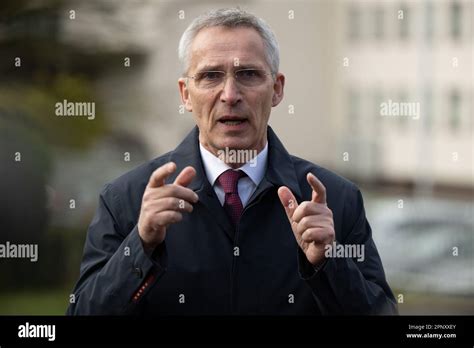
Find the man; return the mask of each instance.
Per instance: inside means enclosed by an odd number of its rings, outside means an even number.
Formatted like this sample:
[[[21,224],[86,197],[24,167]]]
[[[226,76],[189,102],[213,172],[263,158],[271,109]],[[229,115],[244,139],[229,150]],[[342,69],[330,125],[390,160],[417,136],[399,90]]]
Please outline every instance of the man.
[[[361,194],[355,185],[323,168],[289,154],[268,124],[271,108],[278,105],[283,97],[285,78],[278,70],[279,60],[278,45],[272,32],[263,21],[239,9],[211,11],[193,21],[181,38],[179,50],[185,73],[178,81],[183,104],[193,115],[197,125],[176,149],[135,169],[107,185],[100,196],[99,206],[88,232],[79,280],[74,290],[75,300],[68,309],[69,314],[159,315],[180,314],[396,314],[397,310],[393,295],[385,279],[382,264],[371,236],[371,230],[365,216]],[[327,252],[338,246],[357,246],[363,253],[359,256]]]

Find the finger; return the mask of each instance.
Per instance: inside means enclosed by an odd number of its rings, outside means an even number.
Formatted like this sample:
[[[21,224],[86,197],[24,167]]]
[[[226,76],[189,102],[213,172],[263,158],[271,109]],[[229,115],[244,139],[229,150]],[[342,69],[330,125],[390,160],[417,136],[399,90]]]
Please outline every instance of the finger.
[[[151,191],[149,200],[156,200],[167,197],[172,197],[185,200],[191,203],[196,203],[199,199],[198,195],[192,190],[186,187],[181,186],[173,184],[169,184],[159,188],[154,189],[154,191]]]
[[[164,185],[164,182],[166,178],[176,170],[176,164],[172,162],[168,162],[154,171],[150,177],[149,181],[147,186],[153,188],[160,187]]]
[[[299,235],[303,233],[307,230],[313,228],[324,228],[328,223],[324,217],[323,218],[319,215],[313,215],[311,216],[307,216],[302,218],[301,220],[297,222],[297,227],[296,231]]]
[[[296,199],[289,188],[283,186],[278,189],[278,195],[281,202],[284,208],[290,223],[294,222],[293,221],[292,219],[294,212],[298,206]]]
[[[292,217],[294,222],[300,223],[303,218],[315,215],[324,215],[327,213],[329,214],[330,210],[329,209],[325,204],[315,203],[311,201],[303,201],[294,212]]]
[[[170,225],[171,224],[181,221],[183,218],[182,214],[173,210],[165,210],[167,211],[162,211],[153,215],[152,220],[152,224],[157,227],[166,227]]]
[[[153,202],[150,209],[152,209],[157,212],[168,210],[173,210],[181,212],[185,211],[190,213],[194,210],[192,204],[185,200],[173,197],[165,197],[167,198],[162,198]]]
[[[317,177],[311,173],[307,173],[307,180],[313,190],[312,198],[312,202],[326,204],[326,189],[325,187]]]
[[[184,168],[175,179],[174,184],[175,184],[186,187],[188,186],[196,175],[196,171],[193,167],[189,166],[185,168]]]
[[[301,235],[301,238],[304,242],[309,243],[316,242],[314,243],[318,244],[322,243],[328,238],[326,230],[323,228],[311,228],[307,230]]]

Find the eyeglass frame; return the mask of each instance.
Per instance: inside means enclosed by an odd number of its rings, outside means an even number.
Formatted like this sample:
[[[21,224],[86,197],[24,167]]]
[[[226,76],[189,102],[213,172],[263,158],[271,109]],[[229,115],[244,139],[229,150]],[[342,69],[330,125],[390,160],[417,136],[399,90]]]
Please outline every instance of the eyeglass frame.
[[[270,72],[266,71],[265,69],[251,68],[246,68],[242,69],[236,70],[232,72],[228,72],[221,70],[205,70],[197,73],[191,76],[184,76],[186,79],[186,85],[189,78],[194,80],[196,84],[196,79],[195,79],[197,74],[208,73],[212,72],[219,73],[223,73],[225,74],[225,78],[223,82],[223,86],[225,83],[229,74],[233,75],[235,81],[239,83],[239,85],[244,87],[249,88],[249,86],[246,86],[241,83],[236,77],[236,73],[240,72],[241,71],[259,71],[264,72],[264,76],[265,76],[271,75],[275,81],[276,73],[270,71]],[[207,89],[205,88],[199,87],[196,85],[198,88]],[[218,86],[220,85],[216,85],[216,87]]]

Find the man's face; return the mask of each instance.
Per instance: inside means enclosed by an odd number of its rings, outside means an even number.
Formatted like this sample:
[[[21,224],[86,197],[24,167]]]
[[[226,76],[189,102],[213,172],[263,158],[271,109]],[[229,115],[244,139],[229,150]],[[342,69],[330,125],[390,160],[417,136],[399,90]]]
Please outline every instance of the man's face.
[[[187,84],[185,78],[179,79],[179,87],[183,103],[188,111],[192,111],[200,132],[200,141],[203,146],[214,154],[218,151],[227,147],[233,149],[245,149],[261,151],[266,143],[266,129],[272,107],[278,105],[283,97],[284,77],[280,72],[275,78],[272,77],[270,67],[266,61],[264,43],[257,31],[252,28],[244,27],[231,28],[221,27],[204,28],[197,34],[191,46],[189,71],[186,76],[192,76],[203,71],[223,71],[228,73],[223,83],[216,87],[210,88],[203,88],[189,77]],[[248,87],[244,86],[234,79],[233,72],[247,68],[263,69],[268,73],[260,85]]]

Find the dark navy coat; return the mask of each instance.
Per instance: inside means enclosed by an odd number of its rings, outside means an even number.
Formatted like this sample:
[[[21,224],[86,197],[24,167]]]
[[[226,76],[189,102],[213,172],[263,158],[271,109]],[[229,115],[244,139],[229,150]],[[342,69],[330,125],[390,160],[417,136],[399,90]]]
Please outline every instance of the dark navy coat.
[[[234,229],[205,174],[200,154],[198,139],[199,131],[197,126],[175,150],[144,164],[106,185],[101,193],[97,211],[88,230],[80,272],[80,277],[74,289],[75,301],[68,307],[68,314],[83,315],[220,315],[248,314],[267,315],[374,314],[397,314],[397,305],[386,281],[382,264],[371,234],[371,229],[365,215],[361,193],[353,183],[321,167],[289,154],[270,127],[268,131],[269,152],[265,175],[244,210],[238,226]],[[277,189],[283,185],[289,187],[299,202],[310,200],[312,191],[306,179],[307,172],[313,172],[326,187],[328,207],[333,211],[336,239],[339,244],[363,244],[365,253],[363,263],[354,258],[328,258],[323,267],[316,272],[298,246],[284,210],[277,195]],[[170,184],[184,167],[190,165],[196,169],[197,175],[189,186],[200,197],[192,213],[184,213],[182,221],[168,227],[165,240],[149,257],[144,251],[138,234],[137,227],[143,192],[153,171],[168,161],[175,161],[178,170],[165,181]]]

